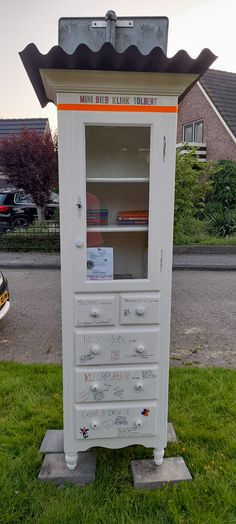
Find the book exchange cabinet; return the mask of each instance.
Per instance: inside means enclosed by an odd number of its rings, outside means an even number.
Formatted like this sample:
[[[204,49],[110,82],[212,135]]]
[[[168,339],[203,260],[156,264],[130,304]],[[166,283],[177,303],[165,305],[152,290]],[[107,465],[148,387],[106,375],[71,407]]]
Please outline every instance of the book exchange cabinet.
[[[173,212],[177,97],[158,96],[156,92],[146,94],[140,87],[141,94],[120,94],[115,83],[113,89],[104,79],[103,93],[98,94],[90,88],[89,93],[58,94],[58,120],[60,143],[60,192],[62,236],[62,271],[66,278],[62,279],[62,293],[64,352],[64,433],[67,467],[75,467],[78,452],[96,446],[115,448],[138,444],[154,448],[154,460],[157,465],[161,463],[167,439],[168,374]],[[127,77],[123,74],[124,85],[127,89]]]
[[[143,28],[154,24],[160,31],[146,31],[147,40],[155,34],[163,36],[167,19],[140,19],[117,21],[112,10],[106,16],[105,21],[85,19],[62,19],[61,43],[64,47],[56,46],[43,56],[32,43],[21,53],[21,57],[42,106],[53,100],[58,111],[60,218],[61,250],[62,315],[64,415],[64,449],[68,469],[75,469],[79,453],[95,447],[119,448],[137,444],[154,449],[154,464],[161,465],[167,440],[167,423],[171,282],[177,108],[179,96],[183,96],[215,59],[210,50],[204,50],[195,61],[182,50],[171,59],[165,56],[166,44],[150,42],[142,52],[134,45],[136,36],[144,46]],[[92,42],[90,47],[80,42],[89,27],[88,36]],[[111,41],[102,44],[101,39],[105,36]],[[118,39],[122,28],[124,39]],[[96,43],[94,29],[98,30]]]

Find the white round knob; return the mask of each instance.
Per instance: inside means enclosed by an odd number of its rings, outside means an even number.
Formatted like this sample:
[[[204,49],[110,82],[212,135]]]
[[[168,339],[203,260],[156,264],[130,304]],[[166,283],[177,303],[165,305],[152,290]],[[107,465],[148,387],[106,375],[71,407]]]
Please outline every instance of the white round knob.
[[[76,247],[83,247],[84,243],[83,239],[77,239],[75,242]]]
[[[100,352],[100,347],[97,345],[93,345],[91,349],[91,353],[95,355],[99,354]]]
[[[99,384],[95,383],[93,384],[92,384],[91,388],[92,392],[98,392],[100,388],[99,389]]]
[[[92,429],[96,430],[98,428],[99,424],[97,420],[93,420],[91,423],[91,425]]]
[[[136,348],[136,352],[140,354],[143,353],[144,353],[145,349],[146,348],[142,345],[138,345]]]
[[[136,314],[139,316],[143,316],[145,312],[145,308],[141,306],[140,306],[136,308]]]
[[[91,312],[91,316],[95,318],[99,316],[99,311],[96,309],[92,309]]]
[[[136,383],[135,387],[137,391],[142,391],[143,389],[143,384],[141,382],[137,382],[139,383]]]
[[[139,420],[136,420],[135,424],[137,428],[141,428],[143,426],[143,422],[142,421],[138,419]]]

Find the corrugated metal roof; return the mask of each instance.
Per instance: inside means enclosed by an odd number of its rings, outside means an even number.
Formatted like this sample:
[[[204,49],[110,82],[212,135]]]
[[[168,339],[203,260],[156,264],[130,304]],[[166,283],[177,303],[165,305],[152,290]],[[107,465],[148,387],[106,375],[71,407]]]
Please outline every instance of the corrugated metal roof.
[[[148,55],[143,55],[136,46],[131,46],[122,53],[118,53],[110,43],[105,43],[98,52],[93,52],[87,45],[83,44],[79,45],[73,54],[68,54],[59,46],[55,46],[45,55],[40,53],[35,44],[30,44],[19,54],[22,60],[26,70],[40,102],[43,108],[50,101],[47,97],[40,74],[40,69],[59,69],[90,70],[144,72],[196,74],[199,78],[208,68],[217,57],[208,49],[204,49],[196,59],[192,59],[185,50],[180,50],[174,57],[168,58],[160,47],[155,47]]]
[[[47,118],[36,118],[34,119],[0,119],[0,138],[4,138],[10,135],[14,134],[18,134],[22,131],[26,130],[30,130],[30,131],[34,130],[41,134],[43,134],[49,127],[49,123]]]
[[[218,111],[236,138],[236,73],[229,72],[211,69],[204,74],[200,80],[202,86]]]

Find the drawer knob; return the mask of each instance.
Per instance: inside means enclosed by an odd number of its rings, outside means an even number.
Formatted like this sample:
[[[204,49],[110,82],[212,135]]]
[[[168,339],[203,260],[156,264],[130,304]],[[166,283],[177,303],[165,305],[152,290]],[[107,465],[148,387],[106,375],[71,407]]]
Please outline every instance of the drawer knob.
[[[140,306],[136,308],[136,314],[139,316],[143,316],[145,312],[145,308],[142,306]]]
[[[137,391],[142,391],[143,389],[143,384],[141,382],[137,382],[139,383],[136,383],[135,387]]]
[[[84,243],[83,239],[76,239],[75,243],[76,247],[83,247]]]
[[[96,430],[98,428],[99,424],[97,420],[93,420],[91,423],[91,425],[92,429]]]
[[[93,345],[91,349],[92,354],[96,355],[100,353],[100,347],[97,345]]]
[[[99,384],[95,383],[93,384],[92,384],[91,388],[92,392],[99,392],[100,388],[99,389]]]
[[[99,316],[99,311],[96,309],[92,309],[91,311],[91,315],[94,319],[95,318]]]
[[[143,422],[142,421],[138,419],[139,420],[136,420],[135,424],[137,428],[141,428],[143,426]]]
[[[136,348],[136,352],[140,354],[144,353],[145,349],[146,348],[142,345],[138,345]]]

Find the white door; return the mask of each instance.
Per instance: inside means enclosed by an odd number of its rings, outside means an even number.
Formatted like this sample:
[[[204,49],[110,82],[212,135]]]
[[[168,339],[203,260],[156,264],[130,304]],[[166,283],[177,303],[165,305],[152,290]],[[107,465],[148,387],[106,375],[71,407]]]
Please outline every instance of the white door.
[[[161,176],[162,172],[163,134],[159,132],[158,120],[160,116],[155,114],[95,113],[75,112],[70,113],[64,124],[64,139],[66,143],[67,155],[71,164],[68,174],[68,190],[71,195],[72,205],[67,196],[68,205],[73,207],[69,211],[72,231],[68,231],[68,235],[73,234],[73,254],[74,292],[86,292],[160,290],[160,275],[162,216],[162,197]]]

